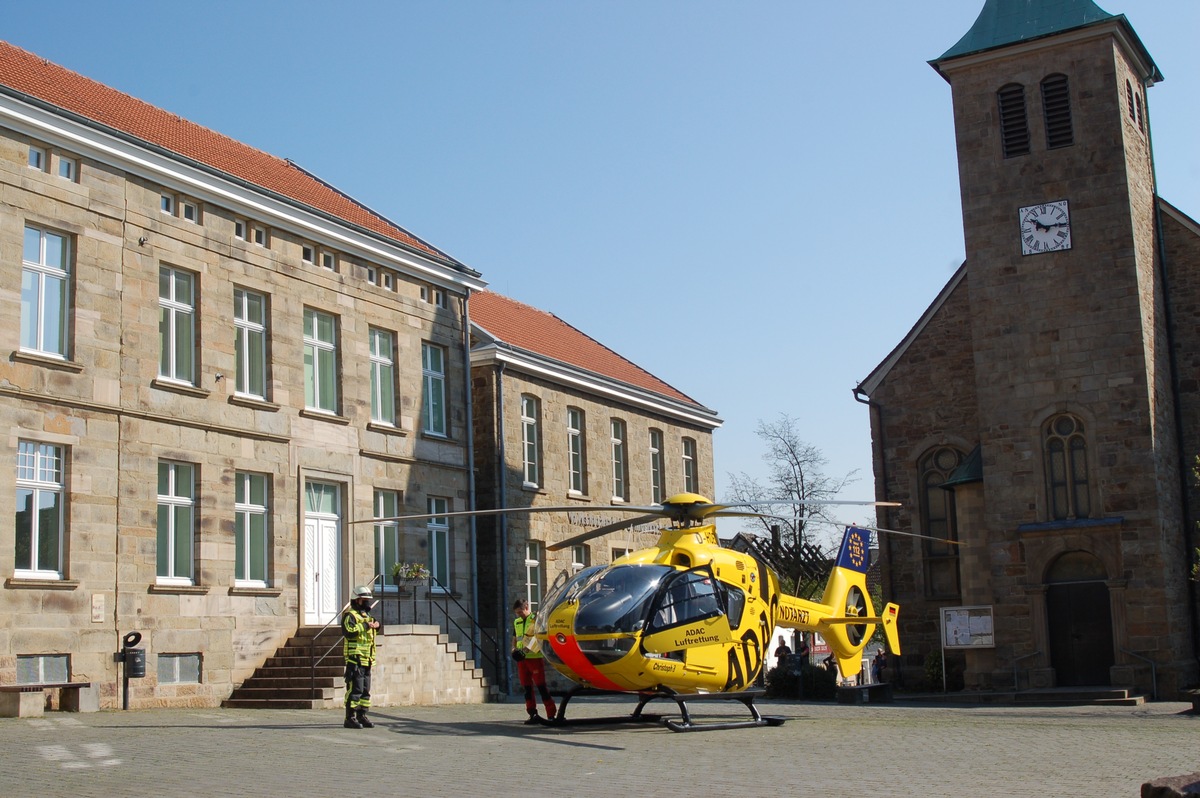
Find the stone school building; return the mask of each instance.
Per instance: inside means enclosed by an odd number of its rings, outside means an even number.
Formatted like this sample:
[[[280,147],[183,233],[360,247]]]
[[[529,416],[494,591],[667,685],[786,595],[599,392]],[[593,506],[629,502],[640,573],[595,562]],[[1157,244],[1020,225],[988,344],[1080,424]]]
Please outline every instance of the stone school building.
[[[1023,690],[1031,687],[1118,686],[1170,700],[1197,681],[1197,585],[1188,579],[1200,506],[1192,472],[1200,444],[1200,223],[1156,192],[1149,93],[1164,78],[1130,20],[1084,0],[986,0],[972,29],[931,64],[952,90],[967,259],[908,334],[856,389],[869,402],[878,498],[903,502],[903,510],[881,513],[880,523],[945,539],[949,542],[882,536],[885,594],[902,605],[900,677],[907,686],[929,686],[927,667],[944,655],[949,689]],[[992,633],[948,642],[942,632],[946,610]]]
[[[297,655],[289,641],[335,621],[353,586],[373,583],[384,598],[409,597],[388,579],[392,562],[424,563],[433,579],[416,589],[431,617],[452,618],[466,633],[414,627],[411,641],[383,640],[392,673],[416,673],[446,660],[479,682],[481,665],[461,656],[486,635],[505,647],[511,597],[534,599],[579,562],[605,562],[615,551],[602,544],[549,557],[545,545],[566,530],[515,524],[479,537],[472,522],[439,514],[475,508],[479,482],[488,500],[569,501],[575,506],[652,501],[656,489],[711,491],[714,413],[563,323],[538,335],[512,332],[504,314],[547,315],[485,292],[482,275],[303,169],[0,42],[0,461],[9,477],[0,494],[0,517],[11,519],[0,539],[0,692],[21,684],[88,682],[92,707],[219,706],[275,654]],[[140,634],[147,672],[122,696],[117,650],[132,631]],[[446,701],[483,690],[411,691],[415,678],[386,685],[389,702]],[[339,680],[334,668],[309,705],[332,705]],[[443,652],[401,661],[419,636]],[[435,516],[419,523],[372,523],[372,519],[419,513]],[[471,318],[471,297],[486,297],[487,329]],[[486,676],[503,686],[506,647]],[[474,400],[472,370],[488,397]],[[616,537],[621,547],[643,540],[632,533]]]

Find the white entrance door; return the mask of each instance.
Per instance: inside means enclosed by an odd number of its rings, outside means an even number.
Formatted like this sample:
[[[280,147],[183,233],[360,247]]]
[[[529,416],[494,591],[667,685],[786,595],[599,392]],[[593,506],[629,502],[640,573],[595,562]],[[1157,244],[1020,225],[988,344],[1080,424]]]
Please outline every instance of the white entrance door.
[[[340,493],[337,484],[306,482],[305,493],[306,506],[302,558],[302,585],[304,625],[322,625],[335,618],[341,604],[341,538]]]

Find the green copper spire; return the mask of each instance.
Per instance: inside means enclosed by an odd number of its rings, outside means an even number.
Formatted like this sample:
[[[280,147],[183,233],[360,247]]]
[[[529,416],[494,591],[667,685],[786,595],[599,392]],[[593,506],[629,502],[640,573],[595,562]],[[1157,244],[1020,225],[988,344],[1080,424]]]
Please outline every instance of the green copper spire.
[[[1114,17],[1100,8],[1091,0],[987,0],[973,27],[957,43],[936,60],[941,61],[951,58],[1062,32]]]
[[[1117,20],[1128,33],[1132,43],[1149,67],[1151,83],[1163,78],[1124,15],[1113,15],[1098,7],[1093,0],[985,0],[984,6],[973,26],[956,44],[931,63],[934,67],[946,60],[1057,34],[1110,20]]]

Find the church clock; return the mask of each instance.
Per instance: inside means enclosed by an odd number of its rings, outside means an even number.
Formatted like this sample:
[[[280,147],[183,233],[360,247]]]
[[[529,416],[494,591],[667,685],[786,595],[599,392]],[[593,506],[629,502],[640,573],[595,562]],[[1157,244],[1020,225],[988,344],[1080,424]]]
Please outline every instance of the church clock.
[[[1020,208],[1019,213],[1022,254],[1027,255],[1071,249],[1071,230],[1068,201],[1064,200],[1034,205]]]

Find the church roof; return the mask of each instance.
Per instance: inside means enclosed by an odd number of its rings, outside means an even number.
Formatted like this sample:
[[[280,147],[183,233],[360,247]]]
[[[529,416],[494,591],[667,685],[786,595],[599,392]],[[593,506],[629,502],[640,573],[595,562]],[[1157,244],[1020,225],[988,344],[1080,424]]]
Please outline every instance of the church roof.
[[[1129,35],[1131,42],[1149,67],[1149,77],[1152,83],[1162,80],[1161,74],[1124,16],[1111,14],[1098,7],[1093,0],[987,0],[974,24],[956,44],[931,63],[935,65],[950,59],[1055,35],[1112,20],[1120,24]]]
[[[479,291],[471,294],[470,311],[472,325],[492,342],[571,367],[691,406],[707,415],[713,414],[688,396],[554,315],[491,291]]]
[[[0,92],[29,103],[53,109],[120,138],[175,155],[209,171],[269,193],[438,260],[458,270],[471,272],[466,266],[285,158],[276,157],[85,77],[6,42],[0,41]]]

